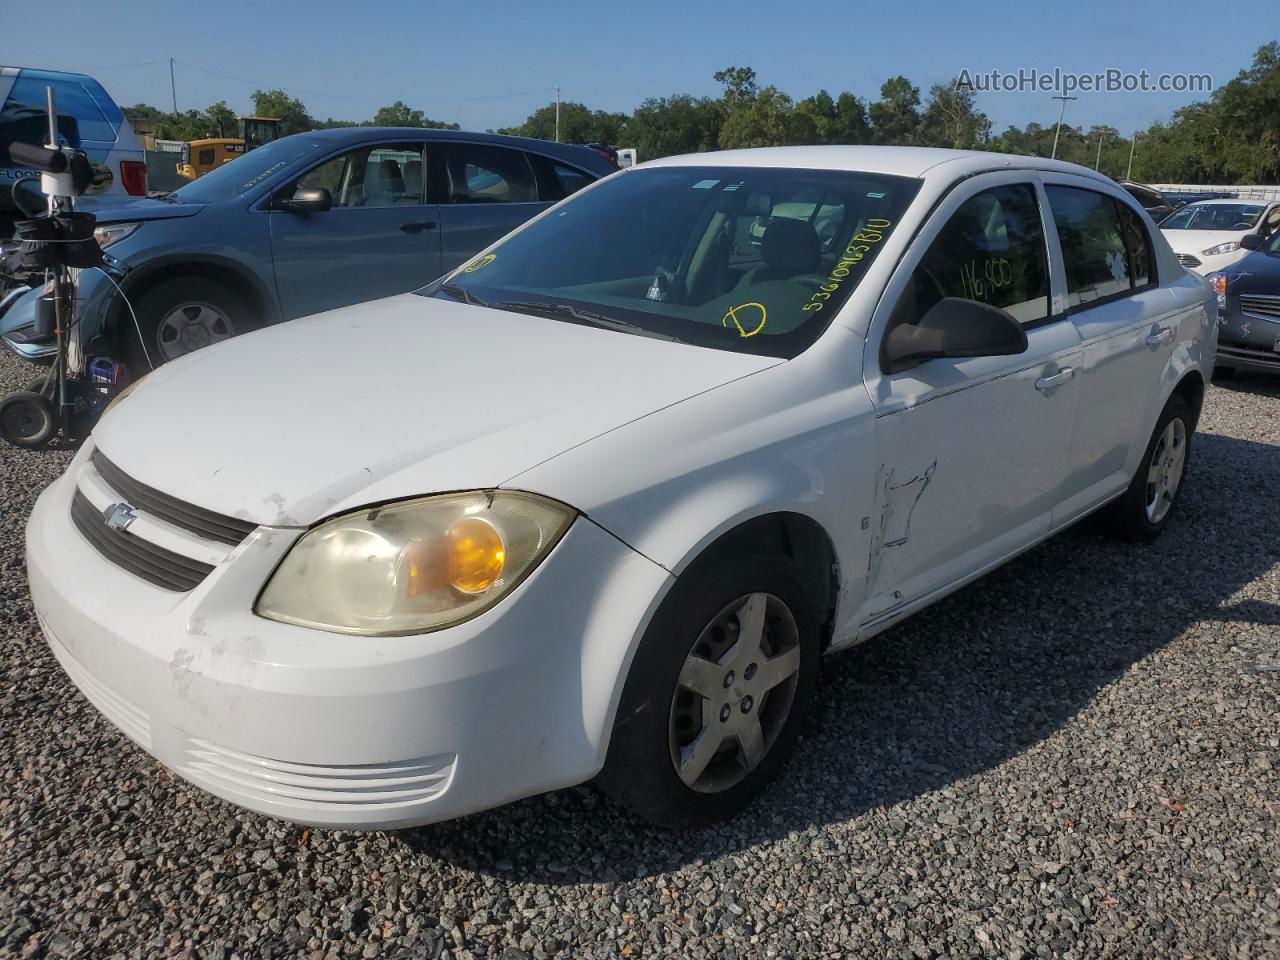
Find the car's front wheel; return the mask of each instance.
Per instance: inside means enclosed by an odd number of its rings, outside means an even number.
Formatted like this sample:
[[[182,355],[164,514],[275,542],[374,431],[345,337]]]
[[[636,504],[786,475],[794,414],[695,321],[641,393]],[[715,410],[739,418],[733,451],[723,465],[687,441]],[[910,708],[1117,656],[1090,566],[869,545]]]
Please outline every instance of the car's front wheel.
[[[240,296],[224,285],[203,277],[177,277],[158,283],[136,303],[137,329],[127,311],[124,319],[123,342],[127,345],[126,358],[131,370],[138,375],[184,355],[225,340],[253,328],[247,307]]]
[[[813,688],[818,661],[818,624],[796,569],[789,559],[771,556],[718,557],[698,562],[682,575],[654,617],[637,652],[626,683],[600,784],[609,794],[645,818],[669,826],[699,825],[731,816],[757,795],[776,773],[792,749]]]
[[[1138,470],[1125,494],[1107,508],[1105,519],[1111,532],[1121,538],[1137,542],[1147,542],[1159,535],[1167,524],[1180,493],[1188,462],[1196,418],[1192,407],[1182,395],[1176,394],[1171,397],[1158,420]]]

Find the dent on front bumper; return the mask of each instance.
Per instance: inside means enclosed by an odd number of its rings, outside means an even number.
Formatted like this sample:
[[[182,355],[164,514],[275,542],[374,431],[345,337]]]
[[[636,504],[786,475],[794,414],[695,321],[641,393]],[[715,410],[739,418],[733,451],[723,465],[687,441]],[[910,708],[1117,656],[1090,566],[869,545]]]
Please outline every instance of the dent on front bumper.
[[[153,586],[105,560],[75,528],[69,515],[76,484],[74,468],[39,498],[26,532],[31,593],[49,645],[73,682],[108,719],[174,772],[217,796],[264,814],[326,827],[391,828],[447,819],[593,777],[603,763],[620,678],[642,625],[669,575],[582,517],[527,581],[487,613],[454,628],[414,637],[364,638],[341,636],[264,620],[250,610],[260,586],[302,531],[259,527],[188,594]]]

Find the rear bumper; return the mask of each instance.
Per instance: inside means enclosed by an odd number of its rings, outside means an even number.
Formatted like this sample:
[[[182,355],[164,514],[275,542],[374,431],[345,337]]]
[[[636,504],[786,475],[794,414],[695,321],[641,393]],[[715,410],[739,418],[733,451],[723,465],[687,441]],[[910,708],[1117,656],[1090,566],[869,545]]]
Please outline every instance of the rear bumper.
[[[582,517],[534,573],[490,611],[453,628],[419,636],[375,638],[342,636],[270,621],[254,615],[251,608],[264,581],[302,531],[260,526],[195,588],[185,594],[155,587],[103,558],[70,521],[70,503],[76,488],[74,467],[41,495],[27,527],[27,565],[32,597],[49,646],[75,685],[116,726],[175,773],[221,798],[267,815],[332,828],[393,828],[447,819],[590,779],[602,766],[625,658],[668,574]],[[604,671],[592,668],[600,650],[616,650],[618,664]]]

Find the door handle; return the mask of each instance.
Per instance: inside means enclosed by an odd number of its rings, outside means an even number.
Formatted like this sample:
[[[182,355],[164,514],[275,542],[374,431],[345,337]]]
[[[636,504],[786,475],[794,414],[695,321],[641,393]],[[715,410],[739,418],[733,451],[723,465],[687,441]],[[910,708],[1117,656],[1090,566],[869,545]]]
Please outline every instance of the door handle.
[[[1075,375],[1075,368],[1071,367],[1064,367],[1054,374],[1040,378],[1035,383],[1035,388],[1041,392],[1052,389],[1070,380]]]
[[[1149,346],[1157,346],[1165,343],[1171,340],[1174,334],[1173,329],[1167,327],[1151,331],[1145,339],[1145,343]]]
[[[435,228],[437,224],[433,221],[418,221],[416,222],[407,222],[399,225],[400,230],[407,233],[416,233]]]

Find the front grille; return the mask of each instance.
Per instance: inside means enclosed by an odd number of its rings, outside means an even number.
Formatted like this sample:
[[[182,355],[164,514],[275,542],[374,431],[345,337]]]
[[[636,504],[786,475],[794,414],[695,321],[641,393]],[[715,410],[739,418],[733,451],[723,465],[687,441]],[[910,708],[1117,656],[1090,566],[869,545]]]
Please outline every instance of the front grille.
[[[1264,295],[1240,295],[1240,308],[1244,312],[1266,317],[1280,319],[1280,296]]]
[[[92,505],[82,492],[77,490],[72,501],[71,516],[75,525],[84,537],[107,559],[131,573],[157,586],[177,592],[189,591],[197,585],[215,568],[211,565],[186,557],[150,543],[124,531],[109,529],[101,512]]]
[[[179,500],[131,478],[115,465],[99,450],[94,451],[91,461],[104,481],[133,507],[202,537],[235,546],[239,544],[256,528],[256,524],[220,514]]]
[[[1176,256],[1178,260],[1184,267],[1193,268],[1200,266],[1202,262],[1197,257],[1187,254],[1177,254]]]

